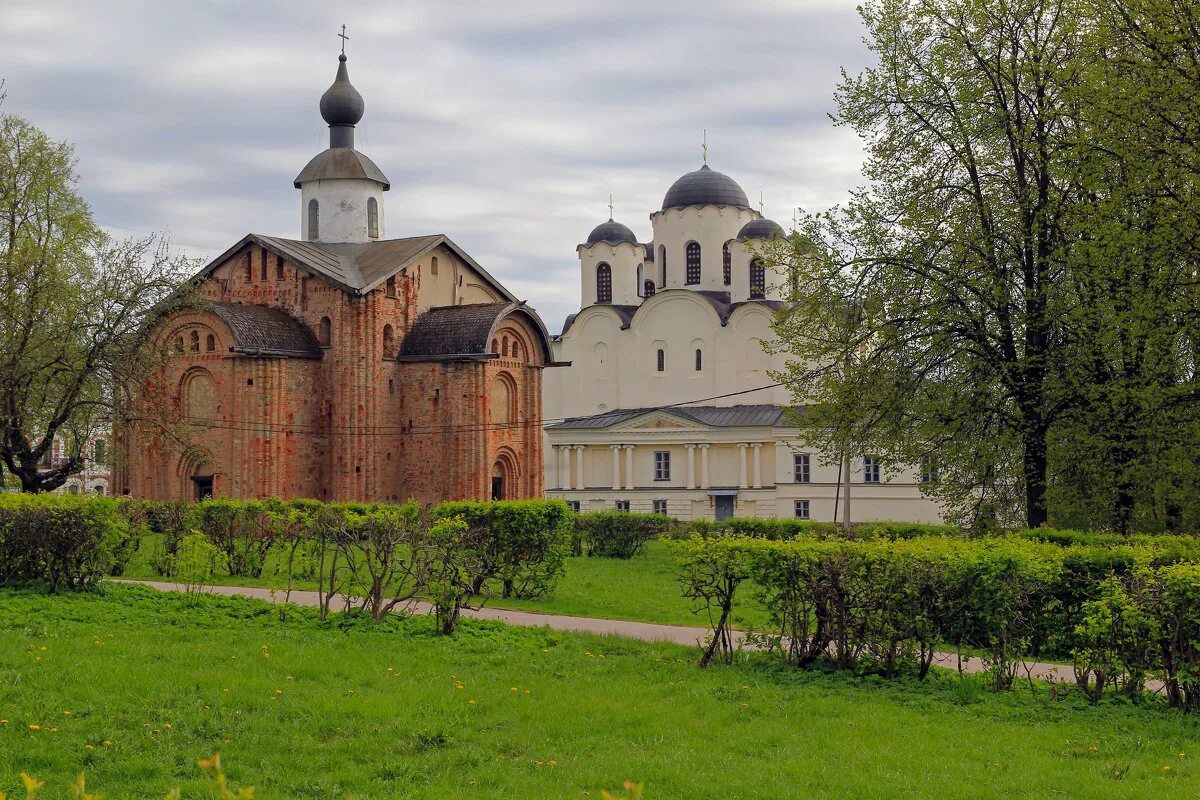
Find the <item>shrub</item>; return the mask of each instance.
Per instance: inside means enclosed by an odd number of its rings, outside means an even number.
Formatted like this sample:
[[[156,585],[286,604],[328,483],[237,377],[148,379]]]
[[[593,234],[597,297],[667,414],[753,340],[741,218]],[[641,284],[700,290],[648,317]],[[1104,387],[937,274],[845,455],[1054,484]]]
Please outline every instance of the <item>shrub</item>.
[[[228,569],[225,554],[208,540],[204,534],[197,530],[181,538],[173,559],[173,571],[188,593],[199,593],[210,583],[215,575]]]
[[[669,530],[672,520],[663,514],[645,514],[617,511],[599,511],[574,515],[575,537],[575,553],[611,558],[630,559],[639,553],[648,541],[658,538]]]
[[[135,527],[130,518],[120,512],[119,501],[110,498],[0,493],[0,584],[18,580],[43,581],[51,592],[64,588],[78,589],[93,586],[102,576],[121,571],[130,556]]]
[[[225,554],[228,574],[234,577],[242,576],[261,577],[266,555],[274,541],[275,526],[272,512],[278,505],[273,507],[262,501],[238,501],[222,499],[207,499],[195,505],[196,526]]]

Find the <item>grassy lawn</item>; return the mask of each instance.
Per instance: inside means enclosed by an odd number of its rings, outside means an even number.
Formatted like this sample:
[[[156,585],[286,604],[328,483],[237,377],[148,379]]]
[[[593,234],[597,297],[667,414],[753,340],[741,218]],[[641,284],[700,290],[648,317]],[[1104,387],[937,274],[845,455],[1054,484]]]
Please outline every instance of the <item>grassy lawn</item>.
[[[708,618],[695,612],[691,603],[682,596],[666,544],[653,540],[639,556],[627,561],[603,558],[575,557],[567,559],[566,571],[553,597],[536,600],[502,599],[497,594],[488,601],[489,606],[547,613],[680,625],[706,626]],[[216,578],[215,583],[283,589],[287,582],[286,565],[272,554],[268,559],[261,578]],[[136,579],[151,579],[159,577],[151,565],[154,537],[145,537],[129,566],[126,577]],[[748,585],[742,589],[743,600],[735,612],[737,628],[763,627],[767,616],[750,601],[752,590]],[[293,578],[293,588],[316,590],[316,581]]]
[[[140,587],[116,585],[104,594],[56,597],[0,589],[0,770],[0,792],[23,798],[18,775],[22,769],[48,782],[42,798],[66,797],[69,780],[86,769],[90,788],[107,798],[158,797],[180,784],[186,797],[208,796],[195,761],[219,750],[233,783],[255,786],[259,798],[570,798],[595,797],[631,778],[646,782],[648,800],[667,798],[1139,798],[1194,797],[1200,790],[1200,722],[1164,709],[1085,704],[1022,691],[1001,695],[961,691],[955,677],[941,673],[931,686],[786,670],[760,659],[729,668],[696,669],[691,650],[468,621],[452,640],[434,636],[428,618],[346,626],[321,625],[303,608],[282,623],[269,605],[245,599],[164,595]]]

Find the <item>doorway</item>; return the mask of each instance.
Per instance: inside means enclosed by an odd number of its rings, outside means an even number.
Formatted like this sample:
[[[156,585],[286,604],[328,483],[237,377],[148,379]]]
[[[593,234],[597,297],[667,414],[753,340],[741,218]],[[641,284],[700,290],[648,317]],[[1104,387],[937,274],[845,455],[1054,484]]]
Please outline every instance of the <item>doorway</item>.
[[[191,479],[193,484],[194,492],[194,498],[197,502],[214,497],[214,479],[212,469],[205,464],[200,464],[196,468]]]
[[[716,515],[716,521],[719,522],[734,516],[734,497],[731,495],[719,495],[715,497]]]
[[[504,480],[503,476],[493,476],[491,480],[491,499],[495,501],[504,499]]]

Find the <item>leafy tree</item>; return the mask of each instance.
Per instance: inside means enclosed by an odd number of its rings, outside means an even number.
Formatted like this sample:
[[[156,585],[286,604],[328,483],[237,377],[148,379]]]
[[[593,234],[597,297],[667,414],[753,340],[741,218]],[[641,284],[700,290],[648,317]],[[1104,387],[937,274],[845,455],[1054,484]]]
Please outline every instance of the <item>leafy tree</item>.
[[[116,241],[99,228],[78,189],[73,147],[53,140],[31,123],[15,115],[0,116],[0,460],[26,492],[56,489],[83,466],[83,448],[92,433],[111,428],[114,409],[121,405],[122,388],[136,384],[156,356],[141,346],[149,319],[186,300],[187,293],[178,290],[192,263],[169,254],[161,237]],[[58,438],[66,448],[58,460],[52,460],[54,439]],[[148,406],[164,410],[170,406],[159,402]]]

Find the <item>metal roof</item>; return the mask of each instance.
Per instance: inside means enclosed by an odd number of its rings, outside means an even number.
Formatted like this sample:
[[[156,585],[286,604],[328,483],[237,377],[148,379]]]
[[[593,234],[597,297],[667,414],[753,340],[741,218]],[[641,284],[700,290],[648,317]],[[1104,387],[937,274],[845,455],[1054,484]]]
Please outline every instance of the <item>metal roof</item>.
[[[381,184],[384,191],[390,190],[390,182],[377,165],[366,155],[350,147],[331,147],[315,156],[302,170],[294,180],[294,187],[299,188],[306,182],[325,179],[368,179]]]
[[[668,190],[663,201],[662,210],[690,206],[716,205],[749,208],[749,201],[743,189],[730,177],[722,173],[714,171],[705,164],[699,169],[681,176]]]
[[[593,416],[569,418],[560,423],[547,426],[548,429],[603,429],[653,413],[659,412],[711,427],[751,427],[774,426],[781,424],[785,413],[785,407],[771,404],[720,406],[679,406],[626,409],[617,409]]]
[[[636,237],[630,228],[623,224],[611,219],[595,227],[587,237],[586,244],[590,245],[600,242],[615,244],[625,243],[638,244]]]
[[[234,339],[233,352],[255,355],[318,358],[322,357],[322,350],[316,337],[308,326],[281,310],[261,305],[213,302],[210,309],[229,327]]]
[[[777,237],[782,238],[786,237],[786,233],[778,223],[768,219],[763,218],[750,221],[741,228],[737,238],[741,240],[756,238],[772,238]]]
[[[514,313],[525,314],[537,332],[544,360],[548,364],[553,361],[549,345],[549,336],[537,315],[522,303],[499,302],[493,303],[432,307],[421,315],[402,341],[398,360],[442,359],[452,357],[488,358],[493,356],[490,345],[495,329],[505,318]]]

